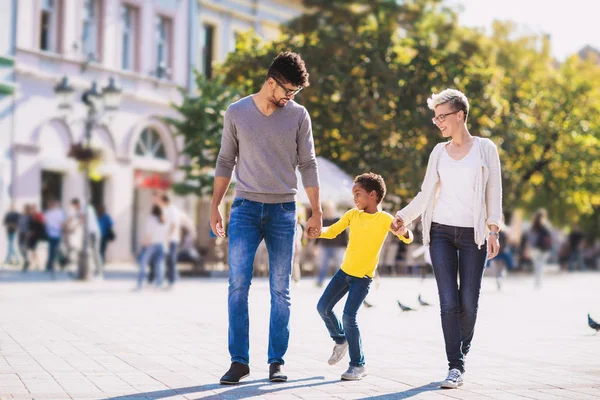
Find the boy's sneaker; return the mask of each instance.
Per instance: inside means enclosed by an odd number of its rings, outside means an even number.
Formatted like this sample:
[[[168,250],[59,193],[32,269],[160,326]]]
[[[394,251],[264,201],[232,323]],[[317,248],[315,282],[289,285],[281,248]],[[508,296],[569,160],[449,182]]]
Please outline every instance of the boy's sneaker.
[[[457,369],[451,369],[448,374],[445,380],[441,383],[440,387],[446,389],[454,389],[462,386],[464,382],[463,378],[463,374]]]
[[[230,368],[220,380],[220,384],[237,384],[240,380],[249,376],[249,366],[245,364],[238,362],[232,362]]]
[[[365,366],[358,367],[356,366],[350,366],[347,371],[343,374],[341,375],[341,379],[344,380],[360,380],[365,377],[367,376],[367,371]]]
[[[338,363],[346,354],[348,350],[348,342],[344,342],[343,344],[335,344],[333,350],[332,354],[329,359],[328,362],[329,365],[334,365]]]

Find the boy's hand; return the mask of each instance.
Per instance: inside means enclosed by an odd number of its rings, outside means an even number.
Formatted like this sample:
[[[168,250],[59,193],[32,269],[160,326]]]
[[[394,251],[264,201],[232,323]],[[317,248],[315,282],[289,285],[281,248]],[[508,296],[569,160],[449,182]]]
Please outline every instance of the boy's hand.
[[[394,233],[395,234],[398,236],[403,236],[407,238],[409,237],[408,233],[408,229],[404,226],[400,226]]]
[[[390,225],[390,229],[394,234],[399,235],[399,234],[404,235],[406,234],[406,229],[404,226],[404,222],[400,217],[396,216],[394,220]],[[404,232],[400,232],[400,228],[404,228]]]

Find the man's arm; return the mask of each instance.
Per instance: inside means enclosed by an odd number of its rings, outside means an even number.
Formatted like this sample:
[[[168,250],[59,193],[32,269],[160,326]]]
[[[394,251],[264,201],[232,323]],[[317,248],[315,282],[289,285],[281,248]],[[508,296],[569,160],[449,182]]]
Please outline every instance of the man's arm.
[[[210,217],[210,225],[213,233],[217,236],[221,238],[225,236],[225,231],[223,227],[222,215],[218,209],[228,189],[237,159],[239,149],[235,124],[229,107],[225,114],[221,146],[216,165],[213,194]]]
[[[301,175],[302,181],[311,204],[312,211],[312,215],[307,222],[306,229],[309,238],[317,238],[321,232],[322,226],[322,210],[320,202],[320,197],[318,171],[313,139],[311,119],[305,108],[304,113],[299,128],[297,136],[298,160],[298,169]]]
[[[308,220],[306,224],[306,231],[309,238],[315,238],[319,236],[321,232],[323,223],[322,218],[323,214],[320,201],[320,189],[317,185],[317,187],[309,187],[305,188],[311,205],[312,211],[312,215]]]
[[[225,231],[223,225],[222,216],[219,207],[226,193],[230,183],[231,178],[224,177],[215,177],[214,182],[213,196],[211,206],[210,221],[210,225],[212,230],[215,235],[222,238],[225,237]]]

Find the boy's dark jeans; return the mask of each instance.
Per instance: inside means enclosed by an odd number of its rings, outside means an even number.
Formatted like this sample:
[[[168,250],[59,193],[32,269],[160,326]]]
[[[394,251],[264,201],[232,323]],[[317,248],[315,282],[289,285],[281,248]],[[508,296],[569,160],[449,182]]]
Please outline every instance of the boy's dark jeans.
[[[347,341],[351,366],[363,366],[365,363],[359,329],[356,320],[357,312],[367,295],[369,290],[372,279],[366,276],[361,278],[348,275],[340,269],[332,278],[329,283],[319,301],[317,307],[319,313],[324,321],[332,339],[337,343],[341,344]],[[333,308],[337,303],[347,292],[349,294],[344,308],[342,321],[342,324],[333,311]]]

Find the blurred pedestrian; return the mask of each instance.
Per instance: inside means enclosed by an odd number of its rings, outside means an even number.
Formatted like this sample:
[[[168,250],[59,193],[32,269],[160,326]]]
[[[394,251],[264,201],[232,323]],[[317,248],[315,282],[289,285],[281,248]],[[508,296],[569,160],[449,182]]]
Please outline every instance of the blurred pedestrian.
[[[335,266],[336,270],[341,266],[345,249],[348,243],[348,235],[346,231],[344,231],[334,239],[330,240],[317,239],[319,255],[319,269],[316,286],[321,287],[328,274],[331,262]],[[334,202],[328,202],[323,205],[323,226],[330,226],[336,223],[340,218],[336,216],[336,208]]]
[[[162,287],[164,274],[163,269],[166,243],[168,242],[169,234],[169,226],[163,213],[163,209],[156,204],[152,206],[151,214],[147,218],[143,243],[143,249],[139,259],[139,272],[136,290],[142,290],[146,277],[146,269],[153,258],[156,262],[155,268],[154,283],[157,288]]]
[[[7,238],[7,253],[3,264],[12,265],[18,265],[20,262],[20,257],[19,252],[17,246],[17,238],[20,215],[15,209],[12,205],[9,210],[6,214],[4,218],[4,224],[6,232]]]
[[[583,248],[584,236],[579,225],[575,223],[571,226],[571,231],[568,236],[569,254],[568,259],[569,271],[581,270],[585,270],[585,265],[583,257]]]
[[[56,200],[52,199],[48,203],[48,208],[44,214],[44,218],[46,233],[48,241],[48,256],[46,266],[46,271],[50,273],[54,278],[55,274],[55,262],[58,257],[59,247],[61,243],[61,239],[63,234],[63,230],[66,220],[65,212],[60,208],[59,204]]]
[[[540,288],[542,284],[543,269],[549,259],[553,247],[552,232],[552,228],[547,219],[547,211],[541,207],[534,215],[530,230],[527,237],[528,246],[530,251],[531,257],[534,267],[535,278],[534,283],[536,288]]]
[[[116,236],[114,232],[113,221],[109,214],[107,213],[104,205],[98,205],[97,210],[98,222],[100,230],[100,246],[99,250],[101,259],[103,264],[106,264],[106,254],[108,243],[116,239]]]

